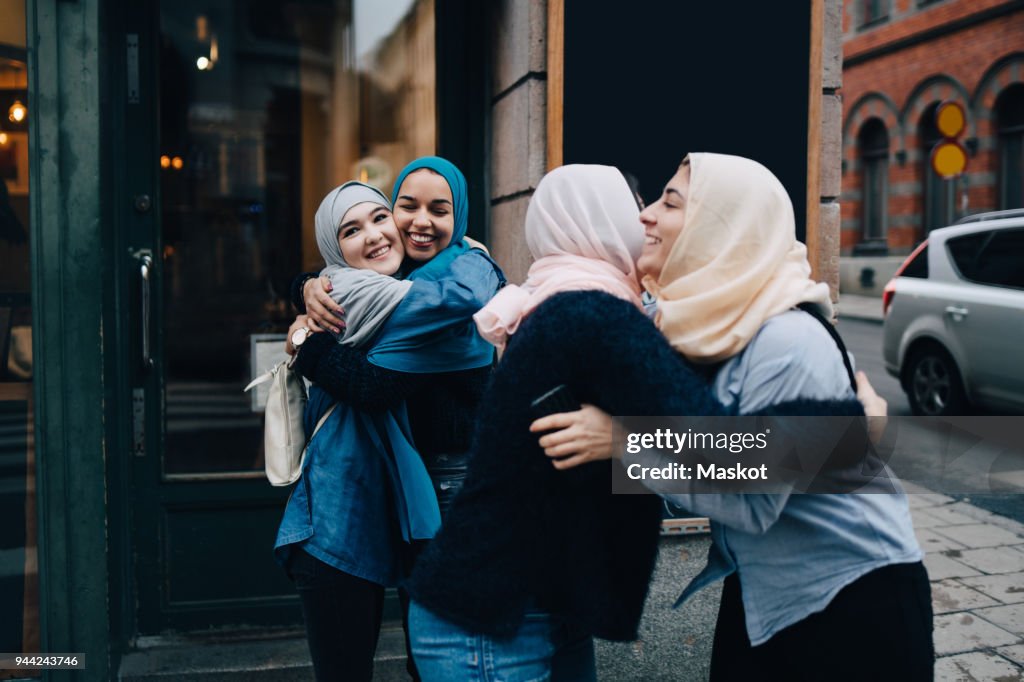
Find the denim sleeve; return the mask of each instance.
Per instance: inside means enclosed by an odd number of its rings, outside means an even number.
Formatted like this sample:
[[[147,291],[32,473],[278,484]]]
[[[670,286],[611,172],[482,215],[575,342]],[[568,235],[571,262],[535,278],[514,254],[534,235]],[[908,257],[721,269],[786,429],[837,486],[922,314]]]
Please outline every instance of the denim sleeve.
[[[743,352],[724,365],[715,381],[718,397],[735,399],[740,414],[761,414],[772,411],[772,406],[797,401],[832,401],[854,397],[836,343],[815,319],[801,311],[791,311],[767,321]],[[696,514],[702,515],[733,529],[755,534],[765,533],[777,520],[792,493],[746,494],[709,492],[709,482],[699,483],[701,492],[680,492],[681,483],[645,480],[645,485],[665,499]],[[626,454],[622,462],[627,466],[636,463],[646,466],[664,466],[670,462],[661,452],[642,451],[634,455]],[[800,437],[807,443],[820,436],[823,442],[829,442],[828,434],[803,433]]]

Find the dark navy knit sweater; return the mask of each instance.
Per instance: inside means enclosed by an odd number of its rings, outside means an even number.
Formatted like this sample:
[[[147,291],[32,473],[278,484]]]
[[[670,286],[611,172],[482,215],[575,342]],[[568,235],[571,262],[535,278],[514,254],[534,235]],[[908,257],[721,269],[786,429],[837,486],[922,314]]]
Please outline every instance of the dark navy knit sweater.
[[[371,412],[393,407],[405,400],[411,429],[418,451],[428,463],[437,455],[465,453],[469,446],[475,422],[477,407],[491,371],[490,367],[451,372],[415,374],[381,368],[368,361],[366,350],[340,345],[329,333],[312,334],[302,346],[296,360],[296,366],[301,374],[324,389],[334,398],[360,410]],[[306,312],[302,296],[302,284],[317,273],[305,273],[295,278],[291,287],[292,302],[300,312]]]
[[[415,374],[381,368],[368,361],[366,350],[340,345],[330,334],[318,333],[310,336],[301,348],[295,365],[302,374],[328,392],[332,397],[357,409],[369,412],[385,409],[406,401],[410,428],[418,451],[428,464],[437,455],[463,453],[469,448],[478,406],[491,371],[490,367],[451,372]]]
[[[514,634],[531,602],[604,639],[634,640],[657,551],[662,505],[655,495],[611,495],[611,461],[591,463],[562,473],[554,468],[528,429],[531,422],[530,402],[558,384],[567,383],[579,402],[596,404],[613,415],[652,415],[723,414],[708,386],[668,344],[646,315],[625,301],[600,292],[575,292],[555,295],[530,314],[512,338],[482,400],[467,480],[445,519],[442,530],[419,559],[407,587],[415,599],[429,610],[468,629],[500,636]]]

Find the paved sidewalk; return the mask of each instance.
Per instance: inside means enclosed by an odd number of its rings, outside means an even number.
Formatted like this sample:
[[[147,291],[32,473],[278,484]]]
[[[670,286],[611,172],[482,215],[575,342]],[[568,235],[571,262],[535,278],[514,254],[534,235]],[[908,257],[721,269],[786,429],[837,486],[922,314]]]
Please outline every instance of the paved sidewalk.
[[[909,495],[915,531],[926,555],[925,562],[932,584],[932,598],[935,615],[934,636],[937,657],[935,675],[937,681],[997,680],[1001,682],[1024,681],[1024,525],[941,494],[920,493]]]
[[[884,320],[881,297],[859,295],[840,293],[837,311],[840,318],[858,319],[866,321],[881,322]]]

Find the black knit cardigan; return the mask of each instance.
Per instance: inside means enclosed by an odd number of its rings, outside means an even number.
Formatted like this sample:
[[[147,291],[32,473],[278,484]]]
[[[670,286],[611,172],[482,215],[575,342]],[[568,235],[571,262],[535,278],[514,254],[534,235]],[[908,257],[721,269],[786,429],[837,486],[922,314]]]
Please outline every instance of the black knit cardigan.
[[[538,606],[600,638],[626,641],[635,639],[657,553],[662,505],[656,495],[611,495],[611,462],[594,462],[566,471],[556,471],[528,429],[532,419],[530,402],[558,384],[568,384],[578,402],[595,404],[614,416],[725,415],[704,377],[675,352],[650,320],[633,305],[606,294],[592,291],[559,294],[542,303],[523,322],[494,373],[480,407],[466,482],[445,518],[440,532],[420,557],[406,586],[415,600],[438,615],[472,631],[505,637],[517,632],[527,608]],[[862,411],[856,401],[838,401],[842,413]]]

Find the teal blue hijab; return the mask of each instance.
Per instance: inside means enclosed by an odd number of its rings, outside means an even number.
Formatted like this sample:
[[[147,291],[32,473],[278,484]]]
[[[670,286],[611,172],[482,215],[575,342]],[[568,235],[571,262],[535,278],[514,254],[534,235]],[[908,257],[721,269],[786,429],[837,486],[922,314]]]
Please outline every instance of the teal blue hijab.
[[[449,186],[453,197],[454,228],[449,245],[429,261],[408,273],[408,279],[426,278],[434,280],[438,279],[440,274],[446,270],[453,260],[470,249],[464,240],[468,227],[468,195],[466,176],[451,162],[438,156],[427,156],[416,159],[405,166],[399,174],[393,188],[392,205],[397,201],[402,184],[409,175],[417,170],[428,169],[443,177]]]
[[[413,284],[403,301],[394,311],[368,353],[368,361],[383,368],[410,373],[451,372],[488,366],[493,362],[494,348],[479,336],[471,316],[485,305],[506,281],[496,263],[480,250],[470,248],[465,240],[468,224],[467,182],[461,171],[448,160],[432,156],[417,159],[406,166],[397,177],[392,197],[397,200],[402,183],[410,173],[425,168],[442,176],[450,187],[453,199],[454,228],[450,244],[431,260],[411,271],[407,277]]]

